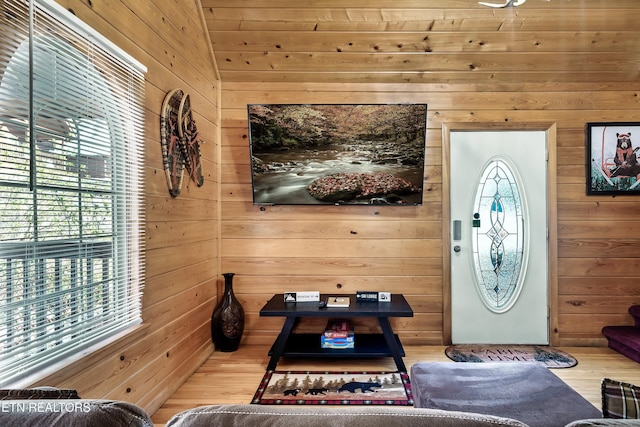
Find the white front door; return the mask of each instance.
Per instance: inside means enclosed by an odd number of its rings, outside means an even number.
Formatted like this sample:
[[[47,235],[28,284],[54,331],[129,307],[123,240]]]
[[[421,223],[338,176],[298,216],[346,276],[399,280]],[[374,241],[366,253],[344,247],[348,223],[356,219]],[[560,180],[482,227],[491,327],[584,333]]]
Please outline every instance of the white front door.
[[[548,274],[546,133],[542,131],[451,131],[450,140],[451,285],[452,343],[457,344],[548,344]]]

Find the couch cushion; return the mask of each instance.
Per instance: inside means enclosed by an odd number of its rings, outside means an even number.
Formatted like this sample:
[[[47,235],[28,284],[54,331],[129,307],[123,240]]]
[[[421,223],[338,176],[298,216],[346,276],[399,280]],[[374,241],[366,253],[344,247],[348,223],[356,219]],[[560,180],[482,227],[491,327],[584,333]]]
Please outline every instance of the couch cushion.
[[[603,418],[636,419],[640,418],[640,408],[639,404],[640,396],[640,387],[631,384],[613,380],[608,378],[603,378],[601,385]]]
[[[590,419],[578,420],[568,424],[564,427],[632,427],[640,427],[640,420],[634,419],[603,419]]]
[[[79,399],[79,397],[76,390],[70,389],[61,389],[50,387],[40,387],[42,388],[20,389],[4,389],[0,390],[0,400],[12,400],[35,399]]]
[[[43,400],[0,400],[0,426],[25,427],[41,426],[54,427],[153,427],[152,421],[147,413],[136,405],[126,402],[107,400],[90,400],[84,399],[52,400],[47,399]]]
[[[398,426],[407,427],[420,426],[455,427],[485,427],[514,426],[527,427],[522,422],[505,418],[477,414],[405,407],[361,406],[355,407],[277,406],[247,405],[223,405],[199,407],[176,414],[167,422],[166,427],[229,427],[252,427],[259,426],[282,427],[300,426],[309,427],[334,427],[351,426],[384,427]]]

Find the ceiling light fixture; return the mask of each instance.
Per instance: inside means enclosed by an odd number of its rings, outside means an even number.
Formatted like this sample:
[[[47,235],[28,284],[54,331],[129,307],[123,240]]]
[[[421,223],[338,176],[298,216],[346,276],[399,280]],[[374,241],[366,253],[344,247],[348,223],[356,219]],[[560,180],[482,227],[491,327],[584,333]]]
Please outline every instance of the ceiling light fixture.
[[[516,7],[521,5],[525,3],[527,1],[525,0],[505,0],[507,1],[503,4],[499,4],[484,2],[477,2],[480,4],[486,6],[495,8]]]

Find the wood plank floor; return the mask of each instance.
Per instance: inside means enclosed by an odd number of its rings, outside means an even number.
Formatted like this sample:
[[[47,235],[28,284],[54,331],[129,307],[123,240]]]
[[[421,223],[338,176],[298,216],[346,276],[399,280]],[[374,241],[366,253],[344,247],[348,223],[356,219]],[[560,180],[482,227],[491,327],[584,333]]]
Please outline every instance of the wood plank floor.
[[[152,417],[154,424],[162,426],[173,415],[184,410],[204,405],[236,403],[250,403],[264,373],[268,362],[267,352],[269,346],[257,345],[246,345],[231,353],[215,352],[190,378]],[[576,347],[560,348],[578,359],[577,367],[550,370],[572,387],[599,409],[601,408],[600,381],[605,377],[640,385],[640,365],[633,361],[608,348]],[[277,370],[396,370],[395,365],[392,358],[372,359],[333,359],[329,360],[305,359],[283,359],[277,366]],[[415,362],[428,361],[450,361],[444,354],[445,346],[405,346],[405,363],[408,370]]]

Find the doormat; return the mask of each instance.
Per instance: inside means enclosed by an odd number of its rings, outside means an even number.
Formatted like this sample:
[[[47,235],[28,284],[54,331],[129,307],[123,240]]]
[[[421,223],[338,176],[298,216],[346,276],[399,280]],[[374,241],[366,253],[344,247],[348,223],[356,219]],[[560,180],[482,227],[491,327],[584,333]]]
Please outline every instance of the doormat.
[[[251,403],[266,405],[398,405],[413,406],[413,401],[409,376],[406,372],[362,371],[334,372],[308,371],[267,371]]]
[[[547,346],[525,345],[453,345],[445,348],[445,355],[450,359],[456,362],[527,362],[538,363],[550,368],[568,368],[577,365],[577,360],[569,354],[563,351]]]

